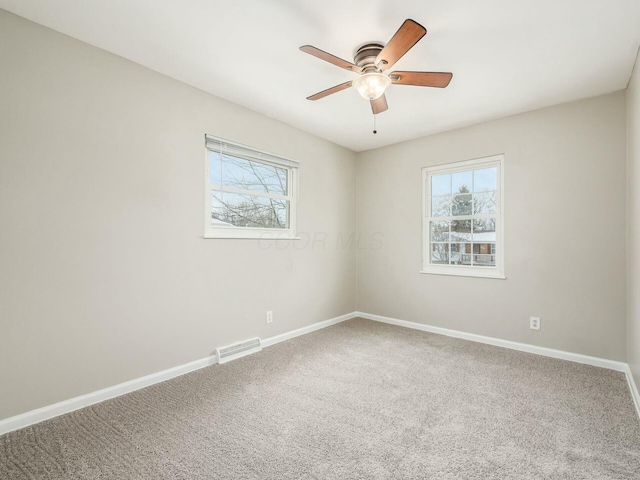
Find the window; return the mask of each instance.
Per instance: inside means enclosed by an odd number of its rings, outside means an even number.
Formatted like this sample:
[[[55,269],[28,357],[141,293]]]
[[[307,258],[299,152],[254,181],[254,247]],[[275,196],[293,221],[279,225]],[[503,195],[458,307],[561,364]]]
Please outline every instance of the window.
[[[205,238],[295,238],[295,218],[298,162],[286,159],[218,138],[207,135],[206,140]]]
[[[503,209],[503,154],[485,158],[445,165],[423,168],[424,193],[423,212],[423,258],[422,273],[428,273],[485,277],[504,278]]]

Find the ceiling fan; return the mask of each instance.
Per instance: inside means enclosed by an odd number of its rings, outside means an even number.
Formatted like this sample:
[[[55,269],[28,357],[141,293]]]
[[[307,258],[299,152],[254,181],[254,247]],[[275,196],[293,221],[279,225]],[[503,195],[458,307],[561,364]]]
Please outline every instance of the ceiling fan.
[[[367,42],[356,50],[354,56],[354,63],[339,58],[310,45],[301,46],[300,50],[337,66],[353,72],[360,75],[355,79],[335,86],[310,96],[306,99],[314,101],[353,86],[363,98],[369,100],[374,115],[386,111],[388,107],[385,95],[386,88],[391,84],[411,85],[443,88],[448,86],[453,74],[445,72],[394,71],[390,73],[384,73],[390,68],[427,33],[425,28],[413,20],[407,19],[386,45],[379,42]]]

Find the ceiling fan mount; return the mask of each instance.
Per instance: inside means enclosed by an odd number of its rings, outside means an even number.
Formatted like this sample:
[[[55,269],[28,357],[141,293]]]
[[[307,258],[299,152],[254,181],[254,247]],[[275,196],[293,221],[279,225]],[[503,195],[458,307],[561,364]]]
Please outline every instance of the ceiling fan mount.
[[[354,54],[354,62],[363,72],[367,69],[373,69],[377,70],[375,60],[384,47],[384,44],[380,42],[368,42],[357,48]]]
[[[427,32],[425,28],[413,20],[407,19],[386,45],[380,42],[368,42],[363,44],[354,51],[354,64],[309,45],[305,45],[299,48],[304,52],[359,75],[356,79],[335,86],[310,96],[306,99],[314,101],[353,86],[365,99],[369,100],[374,114],[382,113],[388,109],[385,93],[386,88],[391,84],[397,84],[445,88],[451,80],[453,74],[449,72],[430,72],[396,71],[389,73],[384,72],[390,68],[422,38]]]

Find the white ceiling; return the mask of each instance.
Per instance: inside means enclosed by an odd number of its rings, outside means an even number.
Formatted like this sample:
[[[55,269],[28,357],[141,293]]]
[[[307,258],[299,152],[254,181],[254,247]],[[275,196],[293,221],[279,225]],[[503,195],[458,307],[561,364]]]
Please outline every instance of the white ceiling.
[[[1,8],[121,56],[186,83],[356,151],[365,150],[516,113],[623,89],[627,86],[640,40],[640,0],[321,0],[0,0]],[[307,43],[350,61],[355,48],[370,39],[387,42],[407,17],[424,25],[429,32],[393,69],[398,70],[451,71],[455,76],[447,89],[392,85],[387,92],[389,110],[377,116],[378,135],[372,135],[373,117],[368,103],[351,88],[312,103],[304,98],[321,90],[352,79],[355,75],[297,50]]]

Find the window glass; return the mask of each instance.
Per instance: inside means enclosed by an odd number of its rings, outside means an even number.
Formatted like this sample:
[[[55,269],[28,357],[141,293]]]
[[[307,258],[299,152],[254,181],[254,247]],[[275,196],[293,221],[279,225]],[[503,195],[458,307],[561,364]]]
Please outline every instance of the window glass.
[[[430,186],[425,204],[425,236],[423,240],[424,256],[423,272],[503,278],[503,267],[501,237],[502,208],[500,191],[503,156],[494,157],[423,169],[426,186]]]
[[[433,176],[431,186],[431,195],[434,196],[449,195],[451,192],[451,177],[450,173],[445,175],[441,175]]]
[[[207,192],[205,238],[261,238],[270,231],[286,233],[284,237],[279,233],[277,238],[293,238],[295,234],[294,230],[296,197],[294,189],[294,182],[298,163],[213,137],[206,136],[207,158]]]
[[[225,225],[239,227],[266,228],[287,228],[288,220],[289,202],[285,200],[262,197],[243,194],[213,191],[212,196],[211,212],[212,225]]]
[[[222,155],[217,152],[210,152],[210,183],[213,185],[223,185],[233,188],[285,195],[287,192],[287,169],[228,155]]]

